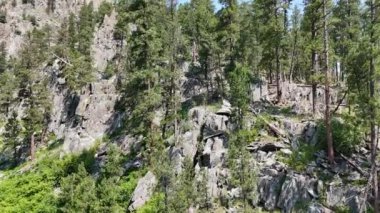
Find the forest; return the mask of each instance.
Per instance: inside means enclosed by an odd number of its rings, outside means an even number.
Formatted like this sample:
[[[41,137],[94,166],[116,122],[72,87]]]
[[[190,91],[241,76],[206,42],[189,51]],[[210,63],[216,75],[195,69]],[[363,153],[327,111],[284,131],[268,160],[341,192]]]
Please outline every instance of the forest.
[[[291,0],[219,0],[218,6],[211,0],[191,0],[179,3],[175,0],[87,0],[74,2],[59,0],[2,0],[0,7],[0,212],[211,212],[321,212],[380,212],[379,181],[380,158],[377,153],[379,149],[380,97],[380,0],[303,0],[301,5]]]

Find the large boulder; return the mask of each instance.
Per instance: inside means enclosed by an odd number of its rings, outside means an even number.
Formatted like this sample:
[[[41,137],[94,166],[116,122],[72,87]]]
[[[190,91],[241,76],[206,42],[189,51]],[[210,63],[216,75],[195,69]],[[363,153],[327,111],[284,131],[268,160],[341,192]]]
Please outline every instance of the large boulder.
[[[129,211],[133,211],[144,205],[151,197],[157,184],[157,180],[155,176],[152,172],[149,171],[144,177],[139,180],[137,186],[133,192],[130,206],[128,208]]]
[[[277,203],[277,207],[282,208],[283,212],[287,213],[291,212],[297,202],[307,202],[313,199],[318,197],[316,192],[316,188],[317,180],[308,177],[303,175],[295,174],[288,174],[286,177],[284,182],[281,188],[281,192]]]
[[[275,176],[271,176],[267,175],[259,178],[258,189],[260,202],[263,203],[265,209],[269,211],[271,211],[275,209],[276,208],[279,197],[279,193],[281,189],[281,186],[284,175],[283,173],[279,173]]]

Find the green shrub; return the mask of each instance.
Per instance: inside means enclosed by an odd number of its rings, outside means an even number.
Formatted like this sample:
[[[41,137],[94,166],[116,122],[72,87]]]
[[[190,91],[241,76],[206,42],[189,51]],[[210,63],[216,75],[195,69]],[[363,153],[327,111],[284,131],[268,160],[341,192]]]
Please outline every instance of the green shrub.
[[[100,6],[99,5],[98,11],[96,15],[96,22],[100,24],[101,25],[103,23],[105,15],[107,15],[109,16],[112,12],[113,7],[111,3],[104,1],[103,1]]]
[[[158,212],[163,211],[165,210],[164,205],[164,201],[165,195],[162,193],[155,193],[149,201],[144,204],[145,205],[138,209],[137,208],[137,213],[154,213]]]
[[[314,146],[310,145],[306,143],[301,143],[301,144],[297,151],[295,151],[289,156],[285,156],[283,157],[283,161],[288,165],[295,170],[300,172],[305,171],[306,168],[309,163],[315,159],[314,153],[318,150],[318,148]]]
[[[361,128],[361,125],[353,118],[348,116],[344,116],[344,119],[333,118],[331,122],[333,139],[334,149],[338,152],[348,155],[352,154],[356,146],[360,144],[364,136],[364,132]],[[326,134],[326,130],[323,120],[318,125],[318,143],[320,148],[327,149]]]

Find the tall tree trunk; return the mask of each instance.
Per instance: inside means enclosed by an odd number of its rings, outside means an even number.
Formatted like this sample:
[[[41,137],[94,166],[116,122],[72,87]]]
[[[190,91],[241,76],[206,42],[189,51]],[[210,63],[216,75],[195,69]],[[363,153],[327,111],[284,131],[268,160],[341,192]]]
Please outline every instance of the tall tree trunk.
[[[312,59],[311,57],[312,63],[312,71],[311,73],[313,78],[315,74],[316,74],[317,70],[317,53],[314,47],[313,46],[312,53]],[[312,111],[314,115],[316,110],[316,108],[315,110],[316,94],[316,84],[313,79],[312,86]],[[313,18],[312,22],[311,33],[311,38],[313,42],[316,40],[316,22]]]
[[[329,64],[329,52],[328,54],[329,48],[328,38],[327,19],[327,15],[326,8],[327,0],[323,0],[323,11],[324,19],[323,23],[324,33],[323,39],[324,43],[324,53],[325,63],[324,67],[325,71],[325,119],[326,131],[326,135],[328,150],[328,158],[330,163],[333,164],[334,162],[334,155],[333,142],[332,135],[331,120],[330,115],[331,117],[330,108],[330,93]]]
[[[33,132],[30,139],[30,157],[32,161],[35,159],[35,147],[36,149],[35,144],[35,132]]]
[[[280,77],[280,40],[276,41],[275,53],[276,61],[276,75],[277,93],[277,102],[279,103],[281,100],[281,94]],[[275,16],[277,28],[279,28],[280,27],[278,13],[278,8],[277,1],[275,0]],[[282,31],[278,31],[277,34],[282,34]]]
[[[372,103],[370,103],[370,114],[371,116],[370,125],[371,155],[371,161],[373,169],[373,183],[372,189],[373,187],[374,203],[374,212],[377,213],[379,212],[379,204],[378,187],[378,183],[376,159],[377,152],[376,133],[376,125],[375,121],[376,115],[376,110]],[[371,48],[370,73],[370,99],[373,100],[375,99],[375,70],[374,51],[376,39],[374,37],[374,30],[376,22],[375,0],[371,0],[370,13],[371,11],[371,32],[370,30]]]
[[[291,57],[291,61],[289,71],[289,81],[292,82],[293,80],[293,71],[295,52],[298,36],[298,31],[296,31],[295,34],[293,42],[293,45]]]

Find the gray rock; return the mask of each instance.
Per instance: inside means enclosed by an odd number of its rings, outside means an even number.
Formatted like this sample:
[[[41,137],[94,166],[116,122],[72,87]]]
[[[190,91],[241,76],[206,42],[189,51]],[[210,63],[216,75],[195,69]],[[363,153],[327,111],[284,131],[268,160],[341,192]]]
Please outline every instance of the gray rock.
[[[295,175],[288,174],[282,186],[281,193],[277,203],[277,207],[281,208],[285,212],[292,212],[293,208],[297,202],[306,202],[311,200],[312,196],[309,194],[315,195],[314,188],[315,188],[316,180],[307,177],[302,175],[293,174]]]
[[[333,213],[333,211],[323,206],[322,204],[316,203],[312,202],[314,203],[312,203],[308,206],[307,213]]]
[[[139,180],[137,186],[134,191],[132,195],[131,204],[128,208],[129,211],[133,211],[144,205],[150,198],[152,195],[157,184],[157,181],[155,175],[151,172],[149,171],[144,177]]]
[[[283,174],[279,174],[278,176],[268,176],[260,177],[259,180],[258,187],[259,195],[259,199],[264,205],[265,209],[270,211],[275,209],[279,198],[279,194],[281,189]]]
[[[231,116],[232,112],[231,104],[226,100],[223,99],[223,103],[221,109],[220,109],[215,113],[219,115]]]
[[[80,96],[73,97],[69,99],[65,97],[65,93],[53,87],[53,97],[52,121],[49,125],[49,131],[53,132],[59,139],[64,137],[63,153],[77,152],[81,152],[82,150],[91,148],[95,143],[96,139],[101,139],[105,133],[109,133],[110,129],[113,125],[114,117],[115,113],[114,108],[115,104],[119,97],[114,84],[116,79],[114,78],[108,80],[103,80],[91,84],[87,87],[83,88]]]
[[[326,194],[326,203],[328,207],[332,207],[347,206],[349,207],[351,212],[359,212],[360,207],[361,193],[362,190],[359,187],[353,186],[348,185],[340,183],[335,183],[337,184],[331,184],[327,187]]]
[[[293,152],[289,149],[282,149],[280,150],[281,152],[282,153],[286,155],[292,155]]]
[[[348,175],[347,180],[352,181],[357,181],[361,179],[361,176],[359,172],[355,171],[354,171],[352,172],[351,172],[349,176]]]

